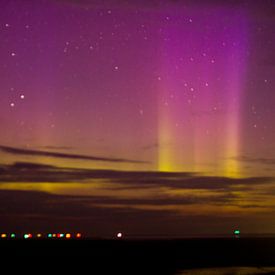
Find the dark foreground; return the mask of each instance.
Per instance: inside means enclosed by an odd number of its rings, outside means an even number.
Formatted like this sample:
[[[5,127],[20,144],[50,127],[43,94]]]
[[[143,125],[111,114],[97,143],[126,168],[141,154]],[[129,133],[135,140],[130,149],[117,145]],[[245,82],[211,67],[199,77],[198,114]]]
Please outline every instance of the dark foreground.
[[[75,274],[177,274],[182,270],[187,270],[196,268],[215,267],[262,267],[275,266],[275,238],[259,238],[255,239],[251,238],[237,239],[197,239],[175,240],[58,240],[10,240],[0,241],[1,257],[1,264],[12,263],[9,268],[20,267],[22,272],[34,269],[34,265],[37,265],[37,275],[44,271],[48,274],[65,274],[69,272]]]

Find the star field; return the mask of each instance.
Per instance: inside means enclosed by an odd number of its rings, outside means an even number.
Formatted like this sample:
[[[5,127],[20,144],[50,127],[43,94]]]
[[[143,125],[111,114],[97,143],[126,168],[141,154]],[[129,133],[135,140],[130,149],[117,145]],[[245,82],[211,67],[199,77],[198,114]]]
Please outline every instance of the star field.
[[[166,0],[148,1],[62,1],[52,0],[26,1],[2,1],[0,21],[0,76],[0,147],[1,165],[13,165],[17,163],[35,163],[54,166],[58,169],[97,169],[136,172],[201,174],[206,177],[235,179],[250,178],[274,178],[275,143],[274,110],[275,97],[274,90],[275,39],[274,32],[275,19],[272,13],[275,7],[273,1],[170,1]],[[66,195],[71,194],[84,195],[77,183],[82,186],[82,179],[75,178],[72,186],[51,185],[36,178],[30,181],[37,182],[39,187],[15,185],[4,187],[13,190],[32,190]],[[170,189],[166,186],[150,186],[151,190],[141,187],[136,196],[153,197],[154,192],[161,198],[176,198],[191,191]],[[79,175],[92,184],[88,192],[104,197],[117,197],[118,195],[100,188],[100,180],[109,188],[111,183],[121,180],[119,176],[95,180],[83,175]],[[254,196],[243,191],[242,196],[249,206],[260,196],[258,187],[253,186]],[[117,193],[123,199],[136,197],[132,190],[118,186]],[[225,215],[240,213],[236,209],[241,206],[237,204],[224,210]],[[214,202],[207,205],[207,213],[214,217],[217,213]],[[134,209],[159,210],[159,206],[149,206],[145,203]],[[175,209],[180,212],[185,210],[171,203],[166,209]],[[204,191],[206,196],[215,194],[210,185]],[[196,203],[193,210],[189,204],[191,214],[199,210]],[[229,190],[237,196],[240,189]],[[150,184],[155,181],[146,174]],[[268,184],[263,186],[269,194]],[[127,204],[120,203],[122,209]]]

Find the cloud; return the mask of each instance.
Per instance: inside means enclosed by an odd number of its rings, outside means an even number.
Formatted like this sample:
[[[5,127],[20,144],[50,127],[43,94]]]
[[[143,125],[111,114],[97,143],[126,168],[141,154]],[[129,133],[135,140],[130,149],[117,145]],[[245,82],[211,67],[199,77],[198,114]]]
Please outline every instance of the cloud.
[[[140,236],[155,237],[163,234],[170,237],[177,236],[184,236],[187,234],[213,234],[218,233],[231,232],[232,225],[238,224],[243,228],[247,227],[247,224],[251,223],[251,219],[256,222],[258,226],[266,222],[261,222],[262,216],[258,217],[253,214],[253,217],[248,213],[245,215],[232,215],[222,212],[219,214],[208,214],[201,211],[191,214],[187,212],[182,212],[181,215],[175,211],[163,208],[159,210],[151,208],[139,208],[135,206],[149,204],[153,205],[174,204],[188,205],[192,204],[203,205],[202,201],[184,198],[180,201],[170,199],[171,201],[149,199],[139,200],[127,200],[92,196],[88,197],[83,197],[64,195],[56,195],[43,192],[32,191],[0,190],[0,211],[1,229],[5,232],[19,232],[23,230],[31,232],[54,232],[79,231],[90,237],[110,237],[114,236],[114,232],[122,231],[131,236],[142,237]],[[209,198],[204,202],[208,204],[218,203],[218,207],[222,206],[223,199],[225,204],[230,203],[230,197],[226,198]],[[243,211],[253,206],[248,205]],[[275,213],[270,213],[269,220]],[[105,207],[108,203],[110,207]]]
[[[249,189],[255,185],[260,185],[274,182],[274,178],[268,177],[229,178],[225,177],[203,176],[199,174],[184,172],[164,172],[142,171],[127,171],[86,169],[64,168],[55,166],[24,162],[17,162],[10,165],[0,165],[0,183],[15,182],[36,182],[41,183],[45,182],[49,183],[51,182],[56,183],[85,182],[96,179],[100,180],[104,180],[113,184],[110,188],[118,189],[117,188],[133,189],[159,187],[164,187],[172,189],[187,189],[200,190],[200,189],[221,191],[230,190],[236,188]]]
[[[87,197],[63,196],[33,191],[0,190],[0,210],[1,230],[11,231],[22,230],[22,225],[24,225],[24,230],[29,231],[63,231],[79,231],[95,236],[104,236],[106,235],[113,236],[114,232],[123,228],[128,228],[132,227],[138,230],[141,226],[146,231],[155,226],[149,223],[154,220],[158,222],[158,227],[162,222],[167,223],[170,215],[173,215],[171,211],[143,210],[136,209],[132,207],[104,207],[93,204],[98,202],[100,198]]]
[[[143,146],[141,149],[145,151],[149,150],[156,149],[160,146],[159,145],[158,143],[153,143],[155,144],[146,145],[148,146]]]
[[[52,146],[48,145],[50,146],[45,146],[41,147],[42,149],[57,150],[72,150],[73,148],[74,147],[64,146]]]
[[[0,166],[0,217],[2,229],[13,231],[24,224],[24,230],[35,231],[43,230],[50,232],[54,229],[62,231],[67,229],[81,231],[100,236],[108,235],[123,228],[134,234],[138,232],[142,234],[156,232],[160,234],[188,233],[193,232],[197,227],[201,235],[208,228],[219,228],[221,221],[235,224],[237,220],[241,221],[242,216],[230,211],[231,207],[240,209],[238,211],[246,212],[246,216],[248,220],[251,211],[272,211],[272,206],[263,204],[264,198],[270,198],[270,194],[262,193],[265,189],[261,188],[263,184],[272,183],[274,179],[265,177],[243,178],[209,177],[198,174],[185,172],[181,173],[175,172],[125,171],[85,169],[63,168],[52,165],[24,162],[17,162],[13,164]],[[73,191],[63,195],[38,191],[20,191],[20,183],[37,183],[39,190],[39,183],[47,182],[47,187],[52,193],[56,185],[51,189],[48,184],[53,183],[62,183],[57,187],[65,190],[71,183],[79,183],[77,188],[81,189],[86,183],[91,192],[78,195]],[[96,182],[108,182],[107,188],[104,184],[101,189],[93,189],[93,186],[89,187],[90,180],[99,180]],[[259,186],[259,192],[252,189],[253,192],[248,195],[251,187]],[[17,183],[11,187],[19,190],[9,190],[9,183]],[[213,209],[214,213],[209,213],[206,209]],[[142,196],[142,190],[146,192],[146,196]],[[110,193],[108,189],[114,189]],[[228,208],[225,212],[224,207]]]
[[[255,158],[247,156],[239,156],[232,159],[242,162],[256,163],[260,164],[269,165],[275,165],[275,158]]]
[[[58,152],[46,151],[23,149],[12,147],[11,147],[0,145],[0,150],[7,153],[15,155],[22,155],[39,156],[52,157],[56,158],[77,159],[81,160],[98,161],[108,162],[129,163],[149,163],[145,161],[134,160],[119,158],[109,158],[105,157],[91,156],[75,154],[67,154]]]

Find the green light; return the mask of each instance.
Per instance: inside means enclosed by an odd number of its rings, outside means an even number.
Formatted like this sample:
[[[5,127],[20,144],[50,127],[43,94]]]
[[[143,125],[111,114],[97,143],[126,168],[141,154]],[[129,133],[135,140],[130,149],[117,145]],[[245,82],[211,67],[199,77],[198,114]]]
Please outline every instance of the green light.
[[[11,238],[15,238],[17,236],[13,233],[9,236],[11,236]]]
[[[29,238],[29,234],[24,234],[24,238],[26,239]]]
[[[241,234],[240,233],[240,230],[234,230],[234,234],[237,235]]]
[[[52,234],[50,232],[48,235],[48,238],[52,238]]]

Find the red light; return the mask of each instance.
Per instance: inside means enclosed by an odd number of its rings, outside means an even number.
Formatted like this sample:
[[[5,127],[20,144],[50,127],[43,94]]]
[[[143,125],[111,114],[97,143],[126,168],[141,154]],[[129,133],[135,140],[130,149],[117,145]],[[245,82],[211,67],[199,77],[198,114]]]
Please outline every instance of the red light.
[[[81,233],[77,233],[76,236],[77,238],[81,238]]]
[[[28,236],[28,238],[32,238],[32,234],[29,233]]]

